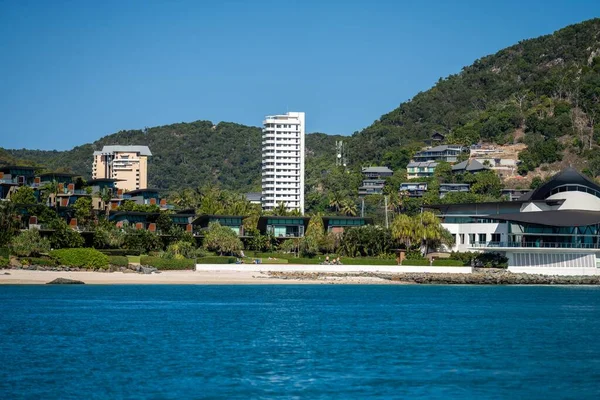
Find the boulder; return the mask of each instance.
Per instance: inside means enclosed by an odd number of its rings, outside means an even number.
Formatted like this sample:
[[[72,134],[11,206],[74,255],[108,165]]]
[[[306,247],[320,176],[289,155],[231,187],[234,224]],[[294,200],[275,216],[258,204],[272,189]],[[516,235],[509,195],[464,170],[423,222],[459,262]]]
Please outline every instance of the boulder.
[[[139,271],[144,274],[152,274],[152,273],[157,271],[158,270],[154,267],[146,267],[142,266]]]
[[[49,284],[84,284],[84,282],[82,281],[59,277],[50,282],[46,283]]]

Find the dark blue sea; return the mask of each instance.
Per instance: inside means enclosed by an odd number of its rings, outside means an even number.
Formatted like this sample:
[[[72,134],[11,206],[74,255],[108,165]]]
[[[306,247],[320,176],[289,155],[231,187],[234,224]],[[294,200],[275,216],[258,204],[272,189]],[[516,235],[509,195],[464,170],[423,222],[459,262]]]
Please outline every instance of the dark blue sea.
[[[255,398],[360,399],[376,398],[477,399],[600,399],[600,288],[586,287],[369,286],[337,285],[260,286],[4,286],[0,287],[0,399],[251,399]]]

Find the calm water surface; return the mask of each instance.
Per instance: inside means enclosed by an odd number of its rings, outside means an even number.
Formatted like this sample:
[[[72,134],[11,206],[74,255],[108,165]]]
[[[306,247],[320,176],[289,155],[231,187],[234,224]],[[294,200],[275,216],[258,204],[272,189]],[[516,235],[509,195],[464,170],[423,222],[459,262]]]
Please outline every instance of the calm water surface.
[[[581,287],[371,286],[4,286],[0,287],[0,399],[99,399],[270,398],[363,399],[367,398],[554,399],[600,399],[600,288]]]

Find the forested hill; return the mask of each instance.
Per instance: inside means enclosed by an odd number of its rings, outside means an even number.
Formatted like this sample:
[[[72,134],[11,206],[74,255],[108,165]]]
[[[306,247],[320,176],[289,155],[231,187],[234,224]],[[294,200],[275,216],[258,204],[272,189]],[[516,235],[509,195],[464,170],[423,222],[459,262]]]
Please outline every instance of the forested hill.
[[[392,167],[400,167],[405,161],[400,152],[405,146],[417,143],[421,145],[435,130],[449,136],[452,142],[468,144],[484,141],[502,143],[523,140],[529,144],[536,144],[544,140],[549,141],[547,152],[570,150],[580,153],[599,142],[591,134],[594,125],[597,129],[600,116],[600,19],[593,19],[561,29],[553,34],[525,41],[478,60],[455,75],[439,80],[434,87],[418,94],[355,135],[351,143],[351,161],[363,164],[382,160]],[[530,169],[544,162],[555,162],[552,158],[538,161],[539,154],[525,154]],[[560,140],[564,135],[569,135],[568,140]]]
[[[8,150],[3,153],[10,159],[28,160],[53,171],[70,171],[83,175],[88,179],[91,175],[93,151],[99,150],[105,145],[117,144],[122,145],[148,145],[153,155],[149,161],[149,186],[169,190],[218,184],[223,188],[242,192],[254,190],[260,191],[261,171],[261,128],[223,122],[216,125],[209,121],[197,121],[189,123],[180,123],[138,130],[122,131],[102,138],[94,143],[76,147],[68,151]],[[307,134],[306,139],[307,151],[311,157],[319,157],[330,153],[331,163],[335,163],[335,141],[340,137],[321,134]]]

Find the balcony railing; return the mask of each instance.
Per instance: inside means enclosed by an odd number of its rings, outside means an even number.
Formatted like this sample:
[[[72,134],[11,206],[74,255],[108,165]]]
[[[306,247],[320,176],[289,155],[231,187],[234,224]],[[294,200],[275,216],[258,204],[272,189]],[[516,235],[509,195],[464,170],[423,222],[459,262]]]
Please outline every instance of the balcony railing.
[[[593,243],[578,243],[556,242],[493,242],[479,242],[471,243],[469,247],[478,248],[545,248],[552,249],[550,248],[581,249],[600,249],[600,243],[595,244]]]

